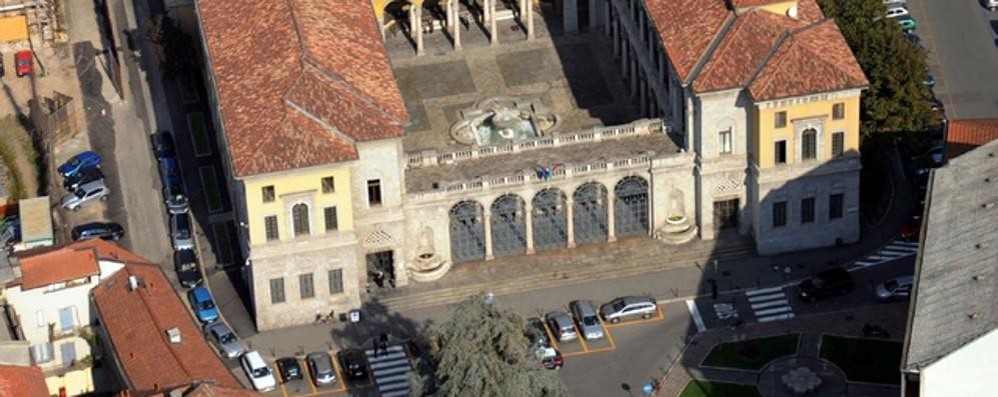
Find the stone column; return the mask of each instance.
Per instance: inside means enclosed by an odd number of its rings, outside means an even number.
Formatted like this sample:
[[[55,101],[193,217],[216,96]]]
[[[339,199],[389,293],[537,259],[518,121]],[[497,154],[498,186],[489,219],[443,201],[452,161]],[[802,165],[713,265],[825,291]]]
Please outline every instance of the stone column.
[[[532,218],[533,217],[532,212],[532,203],[528,200],[525,205],[525,221],[526,243],[526,254],[535,254],[533,231]]]
[[[578,32],[578,11],[577,0],[563,0],[562,7],[563,5],[563,28],[566,33],[573,33]]]
[[[566,202],[567,230],[567,248],[573,248],[576,246],[575,242],[574,229],[573,208],[574,202],[572,198],[568,198]]]
[[[608,237],[607,242],[613,242],[617,240],[615,233],[615,194],[612,189],[608,192],[607,199],[607,209]]]
[[[421,3],[415,5],[414,17],[416,24],[416,35],[417,51],[417,55],[423,55],[424,53],[422,25],[422,7]]]
[[[488,24],[489,20],[489,13],[491,8],[489,4],[490,0],[483,0],[482,10],[482,23],[483,25]],[[477,0],[475,2],[476,6],[477,4]]]
[[[527,25],[528,40],[533,40],[535,37],[533,15],[533,10],[534,0],[525,0],[526,5]]]
[[[498,43],[496,13],[495,4],[496,6],[496,0],[489,0],[490,16],[490,45],[497,45]]]
[[[609,0],[604,0],[604,7],[603,14],[602,16],[604,20],[603,22],[604,26],[604,34],[608,37],[611,33],[611,5]]]
[[[491,227],[491,211],[484,211],[484,220],[485,228],[484,226],[485,250],[485,260],[490,260],[494,259],[493,252],[493,247]]]
[[[460,32],[462,28],[459,9],[460,5],[459,0],[448,0],[449,5],[448,9],[452,17],[451,28],[452,26],[452,37],[454,41],[454,49],[459,51],[462,47],[461,45]]]
[[[599,24],[599,9],[597,5],[597,0],[588,0],[589,12],[589,25],[590,31],[595,31]]]
[[[416,16],[415,11],[416,6],[411,4],[410,4],[408,9],[409,21],[409,37],[415,41],[416,37],[416,31],[420,30],[420,28],[417,24]]]

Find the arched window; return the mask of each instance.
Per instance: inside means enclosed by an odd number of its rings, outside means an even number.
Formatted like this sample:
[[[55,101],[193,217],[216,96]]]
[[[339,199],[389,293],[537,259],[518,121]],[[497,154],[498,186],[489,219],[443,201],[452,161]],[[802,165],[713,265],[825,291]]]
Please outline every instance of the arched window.
[[[309,217],[309,208],[307,204],[303,203],[297,203],[292,208],[292,215],[294,236],[305,235],[310,234]]]
[[[802,132],[801,139],[801,155],[804,160],[812,160],[817,158],[817,131],[813,128],[808,128]]]

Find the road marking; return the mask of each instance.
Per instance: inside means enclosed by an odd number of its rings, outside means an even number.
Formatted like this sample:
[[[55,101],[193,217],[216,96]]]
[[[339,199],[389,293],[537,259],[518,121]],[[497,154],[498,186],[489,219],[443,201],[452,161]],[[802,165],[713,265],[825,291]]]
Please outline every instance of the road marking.
[[[759,323],[764,323],[773,321],[789,319],[794,317],[794,313],[783,313],[785,314],[774,315],[756,318]]]
[[[542,325],[548,337],[549,341],[551,341],[552,347],[557,350],[558,348],[558,343],[554,337],[553,333],[548,326],[546,322],[542,320]]]
[[[598,322],[599,322],[605,336],[609,342],[612,349],[615,349],[615,344],[613,340],[612,336],[609,331],[605,326],[603,322],[597,316]]]
[[[583,348],[583,352],[588,352],[589,350],[585,341],[584,333],[580,332],[580,329],[573,323],[573,328],[578,336],[577,340],[578,339],[582,348]]]
[[[753,310],[766,308],[776,306],[785,305],[789,305],[789,302],[786,298],[781,300],[776,300],[768,302],[760,303],[756,304],[752,304],[751,307]]]
[[[347,390],[346,383],[346,379],[343,375],[342,371],[338,364],[338,360],[335,355],[331,355],[331,360],[334,367],[334,372],[339,376],[340,384],[340,388],[330,390],[330,392],[339,392]]]
[[[777,313],[782,313],[789,312],[792,310],[789,306],[785,305],[784,306],[773,308],[772,309],[756,310],[755,312],[757,316],[766,316]]]
[[[785,293],[781,292],[763,295],[748,296],[748,301],[751,303],[767,301],[780,298],[785,297]],[[748,295],[748,293],[745,294]]]
[[[745,293],[758,323],[787,319],[793,317],[792,308],[786,290],[783,286],[777,286],[763,289],[747,291]]]
[[[702,332],[706,330],[706,327],[697,307],[693,300],[687,300],[685,301],[693,319],[694,323],[699,331],[697,332]]]
[[[275,362],[273,365],[275,370],[274,373],[278,375],[276,378],[279,378],[281,381],[280,385],[281,391],[283,397],[288,397],[288,395],[286,391],[285,383],[286,381],[284,380],[279,368]]]
[[[312,391],[311,395],[315,395],[317,392],[317,390],[315,386],[315,382],[312,377],[311,372],[308,368],[307,362],[303,369],[303,372],[305,372],[308,382],[309,386],[310,386]]]
[[[783,287],[781,286],[777,286],[773,287],[758,289],[749,290],[745,291],[746,296],[751,296],[770,293],[782,291]]]

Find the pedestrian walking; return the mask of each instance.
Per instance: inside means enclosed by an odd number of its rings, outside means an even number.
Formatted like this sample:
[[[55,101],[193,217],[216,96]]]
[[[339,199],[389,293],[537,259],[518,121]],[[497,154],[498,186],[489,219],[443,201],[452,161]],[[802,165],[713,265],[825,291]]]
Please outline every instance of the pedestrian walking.
[[[382,352],[387,353],[387,350],[389,337],[387,332],[382,332],[380,335],[380,343],[382,351]]]
[[[379,353],[379,347],[380,345],[378,340],[373,338],[372,337],[372,342],[374,354],[375,358],[378,358],[380,356]]]

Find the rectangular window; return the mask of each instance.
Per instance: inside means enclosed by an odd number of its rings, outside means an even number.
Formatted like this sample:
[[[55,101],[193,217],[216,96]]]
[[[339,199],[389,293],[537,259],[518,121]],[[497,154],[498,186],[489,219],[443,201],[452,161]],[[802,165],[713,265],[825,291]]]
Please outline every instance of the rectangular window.
[[[783,128],[787,126],[787,112],[785,111],[780,111],[775,113],[775,128]]]
[[[329,176],[327,177],[323,177],[321,181],[322,189],[322,193],[335,193],[335,181],[333,176]]]
[[[269,241],[278,240],[279,238],[278,220],[276,215],[271,215],[269,216],[265,216],[265,226],[266,240]]]
[[[304,299],[312,298],[315,296],[314,289],[313,276],[311,272],[306,274],[300,274],[299,277],[300,299]]]
[[[829,196],[829,219],[831,220],[835,219],[842,218],[843,214],[844,194],[840,193],[838,194],[833,194]]]
[[[343,280],[342,269],[333,269],[335,270],[330,270],[328,274],[329,278],[329,291],[331,295],[343,293]]]
[[[815,218],[815,198],[806,198],[801,201],[801,222],[802,224],[814,222]]]
[[[801,135],[801,155],[804,160],[812,160],[817,158],[817,133],[812,129],[806,129]]]
[[[271,300],[272,304],[282,303],[285,302],[284,279],[282,278],[275,278],[269,280],[270,286],[270,290]]]
[[[325,231],[333,231],[338,230],[338,226],[337,211],[336,207],[326,207],[324,209]]]
[[[732,153],[732,133],[730,129],[724,131],[720,131],[719,134],[720,153],[724,154],[728,154]]]
[[[841,156],[844,152],[844,132],[834,132],[832,135],[832,157],[836,157]]]
[[[845,118],[845,103],[837,103],[833,105],[832,116],[833,120],[840,120]]]
[[[777,202],[773,204],[773,227],[781,227],[786,225],[787,219],[787,202],[783,201],[781,202]]]
[[[34,360],[36,364],[40,364],[49,362],[53,360],[53,346],[51,342],[45,342],[31,346],[31,350]]]
[[[41,310],[37,310],[36,313],[36,324],[38,328],[41,328],[46,327],[47,323],[46,324],[44,312]]]
[[[375,206],[379,206],[382,204],[381,191],[380,180],[376,179],[372,180],[367,180],[367,189],[369,206],[373,207]]]
[[[774,160],[775,164],[785,164],[787,160],[786,155],[786,141],[781,141],[774,142]]]
[[[60,309],[59,308],[60,330],[61,332],[66,333],[72,332],[76,327],[75,320],[75,315],[73,307],[68,307]]]
[[[270,185],[262,187],[262,199],[265,203],[274,201],[276,197],[275,189],[273,185]]]

